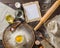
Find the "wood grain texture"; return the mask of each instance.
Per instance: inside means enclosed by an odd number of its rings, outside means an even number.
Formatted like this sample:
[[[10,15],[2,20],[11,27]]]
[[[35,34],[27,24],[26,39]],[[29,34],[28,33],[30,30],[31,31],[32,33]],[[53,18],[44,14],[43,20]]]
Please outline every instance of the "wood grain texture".
[[[22,3],[27,3],[27,2],[35,1],[35,0],[0,0],[0,2],[6,3],[7,5],[15,9],[15,7],[14,4],[15,2],[18,1]],[[42,7],[46,3],[43,3],[45,0],[38,0],[41,7],[41,13],[42,13],[42,16],[46,13],[43,11],[42,10],[46,10]],[[57,8],[57,10],[52,14],[52,16],[50,17],[50,19],[53,18],[55,15],[60,14],[60,7],[59,8]],[[29,23],[29,25],[34,28],[38,24],[38,22],[31,22],[31,23]],[[52,3],[48,3],[52,5],[56,0],[52,0]],[[0,42],[0,45],[2,45],[2,42]],[[41,28],[39,29],[40,32]],[[36,47],[33,47],[33,48],[36,48]],[[42,30],[41,32],[43,32]],[[3,48],[2,46],[1,48]],[[49,8],[50,6],[48,7]],[[47,6],[49,6],[47,5]],[[37,47],[38,48],[38,47]]]

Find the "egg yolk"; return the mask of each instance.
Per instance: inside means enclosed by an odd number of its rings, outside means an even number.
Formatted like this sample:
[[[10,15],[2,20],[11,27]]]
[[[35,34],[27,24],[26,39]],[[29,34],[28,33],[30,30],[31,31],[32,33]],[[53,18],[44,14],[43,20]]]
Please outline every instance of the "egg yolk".
[[[15,41],[20,43],[21,42],[23,41],[23,36],[19,35],[17,37],[16,35]]]

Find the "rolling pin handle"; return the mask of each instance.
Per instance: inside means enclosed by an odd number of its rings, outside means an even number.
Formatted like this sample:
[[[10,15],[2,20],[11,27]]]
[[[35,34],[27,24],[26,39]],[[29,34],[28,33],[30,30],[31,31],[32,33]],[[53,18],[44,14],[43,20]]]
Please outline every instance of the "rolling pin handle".
[[[35,31],[39,29],[43,23],[45,23],[47,20],[57,8],[58,8],[60,4],[60,0],[57,0],[52,6],[46,13],[41,19],[37,26],[34,28]]]

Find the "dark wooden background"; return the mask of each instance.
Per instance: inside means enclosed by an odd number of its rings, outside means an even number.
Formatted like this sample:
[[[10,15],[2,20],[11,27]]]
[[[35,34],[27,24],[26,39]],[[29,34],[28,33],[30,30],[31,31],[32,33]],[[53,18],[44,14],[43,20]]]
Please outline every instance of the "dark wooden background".
[[[47,3],[43,3],[46,1],[44,0],[36,0],[40,2],[39,3],[41,9],[40,9],[42,17],[45,13],[46,13],[46,12],[56,0],[51,0],[51,2]],[[17,2],[19,2],[23,4],[24,3],[25,3],[33,1],[37,1],[35,0],[0,0],[0,2],[2,2],[11,7],[15,9],[14,3]],[[54,12],[50,18],[50,19],[54,17],[56,15],[60,14],[60,7],[58,8],[56,8],[58,9]],[[34,28],[37,24],[39,22],[33,22],[28,24]],[[3,48],[2,41],[0,41],[0,48]],[[40,32],[40,29],[39,30]]]

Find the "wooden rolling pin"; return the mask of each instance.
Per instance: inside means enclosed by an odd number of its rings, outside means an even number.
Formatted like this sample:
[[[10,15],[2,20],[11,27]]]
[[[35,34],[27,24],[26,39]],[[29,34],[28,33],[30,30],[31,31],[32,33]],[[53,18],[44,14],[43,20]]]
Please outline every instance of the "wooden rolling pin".
[[[42,24],[47,21],[47,20],[52,14],[59,6],[60,4],[60,0],[57,0],[52,6],[46,13],[41,19],[37,26],[34,28],[35,31],[39,29],[39,26],[40,28]]]

